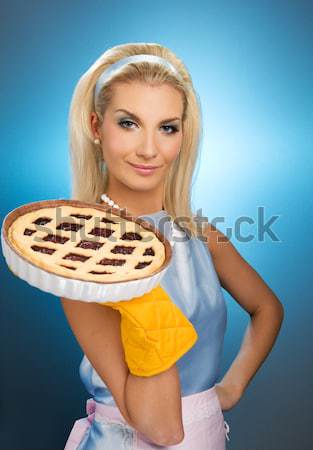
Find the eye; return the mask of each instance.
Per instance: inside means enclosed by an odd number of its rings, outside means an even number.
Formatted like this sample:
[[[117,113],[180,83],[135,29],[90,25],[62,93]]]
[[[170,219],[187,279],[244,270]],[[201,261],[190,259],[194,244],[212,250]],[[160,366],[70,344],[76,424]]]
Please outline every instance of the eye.
[[[164,125],[163,128],[167,128],[167,129],[169,128],[173,131],[169,133],[165,133],[167,134],[173,134],[179,131],[177,127],[172,125]]]
[[[119,126],[120,126],[123,128],[129,129],[132,128],[131,125],[135,125],[135,123],[133,121],[124,119],[118,122]],[[171,130],[172,131],[168,132],[166,130],[166,134],[173,134],[179,131],[178,127],[173,125],[163,125],[162,128]]]
[[[131,128],[128,126],[124,126],[124,124],[133,124],[135,123],[129,120],[121,120],[119,123],[119,125],[123,128]]]

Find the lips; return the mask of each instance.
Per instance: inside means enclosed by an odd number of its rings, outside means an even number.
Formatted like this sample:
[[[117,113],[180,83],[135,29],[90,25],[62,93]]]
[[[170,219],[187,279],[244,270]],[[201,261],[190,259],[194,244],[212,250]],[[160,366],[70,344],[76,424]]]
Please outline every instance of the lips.
[[[141,169],[155,169],[157,168],[161,166],[158,166],[144,165],[140,165],[129,163],[130,164],[134,167]]]

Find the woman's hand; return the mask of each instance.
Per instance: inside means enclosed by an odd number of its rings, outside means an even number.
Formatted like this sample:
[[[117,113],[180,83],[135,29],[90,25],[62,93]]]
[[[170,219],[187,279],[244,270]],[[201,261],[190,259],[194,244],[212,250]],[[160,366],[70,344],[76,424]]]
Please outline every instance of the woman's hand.
[[[221,407],[222,410],[225,411],[232,409],[239,401],[243,394],[243,391],[235,386],[231,385],[225,385],[221,382],[215,384],[215,387]]]

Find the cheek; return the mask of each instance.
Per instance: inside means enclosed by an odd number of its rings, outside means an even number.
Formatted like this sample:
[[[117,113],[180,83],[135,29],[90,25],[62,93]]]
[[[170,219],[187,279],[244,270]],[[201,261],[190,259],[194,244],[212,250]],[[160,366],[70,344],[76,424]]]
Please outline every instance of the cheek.
[[[103,141],[104,145],[104,155],[110,158],[124,155],[128,153],[129,149],[131,149],[131,141],[127,137],[126,133],[123,133],[123,130],[119,129],[119,126],[115,124],[108,124],[105,129],[104,136],[105,136]]]
[[[170,162],[176,159],[180,152],[181,147],[182,143],[182,136],[180,135],[176,137],[169,141],[167,141],[167,143],[164,147],[164,153],[163,151],[164,159],[168,162]]]

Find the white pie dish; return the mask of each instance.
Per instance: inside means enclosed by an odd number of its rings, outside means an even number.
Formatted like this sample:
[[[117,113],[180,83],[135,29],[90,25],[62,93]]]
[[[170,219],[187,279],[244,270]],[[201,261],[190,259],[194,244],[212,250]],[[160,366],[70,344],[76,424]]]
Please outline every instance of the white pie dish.
[[[112,208],[107,205],[93,204],[74,200],[58,199],[56,200],[47,200],[30,203],[21,206],[9,212],[5,217],[2,224],[1,233],[1,241],[2,249],[7,265],[14,274],[31,285],[59,297],[64,297],[76,300],[88,302],[99,301],[103,302],[108,301],[113,301],[128,300],[134,297],[140,296],[154,288],[161,280],[165,273],[171,260],[172,254],[171,244],[158,229],[150,223],[138,217],[133,217],[122,211]],[[72,276],[68,277],[57,274],[47,269],[42,268],[25,258],[11,243],[7,233],[10,226],[16,218],[28,212],[47,206],[54,207],[68,204],[76,206],[80,208],[90,208],[108,211],[138,223],[148,230],[153,231],[158,238],[164,244],[165,252],[165,260],[161,266],[151,275],[132,280],[109,282],[93,281],[76,279]]]

